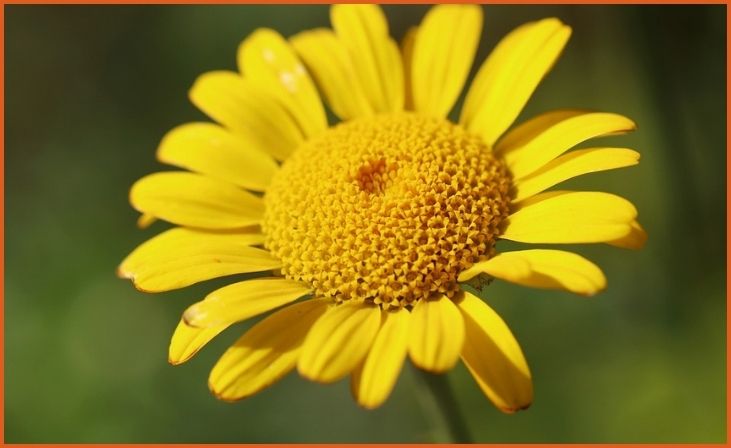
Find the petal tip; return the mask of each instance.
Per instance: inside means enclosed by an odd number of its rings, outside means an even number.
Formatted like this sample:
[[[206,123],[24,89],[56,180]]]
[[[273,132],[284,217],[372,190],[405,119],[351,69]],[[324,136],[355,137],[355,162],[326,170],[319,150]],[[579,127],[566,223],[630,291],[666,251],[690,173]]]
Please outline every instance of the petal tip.
[[[242,43],[241,46],[245,42],[249,41],[253,41],[259,39],[263,36],[278,37],[282,36],[275,30],[271,28],[267,27],[259,27],[252,32]]]
[[[516,413],[520,411],[526,410],[531,407],[532,403],[532,401],[526,404],[513,407],[499,406],[498,409],[502,412],[508,414],[512,414]]]
[[[297,367],[297,371],[300,376],[305,379],[316,383],[324,385],[333,383],[341,379],[341,377],[333,378],[329,376],[324,375],[320,372],[311,371],[307,366],[303,367],[298,363]]]
[[[235,397],[227,396],[225,394],[225,390],[218,390],[214,384],[212,380],[209,379],[208,383],[208,387],[211,394],[218,400],[227,403],[234,403],[243,399],[248,396]]]
[[[589,298],[593,297],[603,292],[606,288],[606,284],[603,285],[595,288],[591,290],[583,291],[577,291],[577,294],[584,297]]]
[[[452,365],[434,366],[427,365],[418,362],[411,357],[412,363],[418,368],[422,370],[431,374],[437,375],[441,375],[446,373],[453,369],[459,360],[459,357]]]
[[[136,224],[139,229],[145,229],[152,225],[157,219],[155,216],[148,214],[141,214],[137,220]]]
[[[177,350],[173,350],[172,345],[168,348],[168,363],[173,366],[177,366],[185,363],[191,359],[199,350],[194,350],[187,353],[184,349],[183,351]],[[177,354],[174,352],[180,352]]]
[[[365,402],[358,400],[356,400],[356,404],[363,409],[370,411],[374,410],[380,407],[383,403],[382,401],[376,402]]]
[[[130,281],[135,289],[141,292],[146,293],[155,293],[162,292],[161,290],[149,289],[146,287],[141,286],[138,280],[136,272],[129,270],[125,270],[121,265],[116,272],[118,278]]]
[[[130,278],[135,289],[141,292],[146,293],[151,293],[149,294],[163,292],[162,290],[152,289],[148,289],[148,287],[144,287],[139,284],[136,278],[134,276]]]
[[[636,222],[631,223],[631,228],[628,234],[621,238],[606,242],[613,246],[625,249],[638,250],[642,249],[645,245],[649,236],[639,223],[635,221]]]
[[[117,268],[115,272],[118,278],[123,279],[127,279],[132,280],[133,278],[133,274],[129,271],[124,268],[124,264],[120,264]]]

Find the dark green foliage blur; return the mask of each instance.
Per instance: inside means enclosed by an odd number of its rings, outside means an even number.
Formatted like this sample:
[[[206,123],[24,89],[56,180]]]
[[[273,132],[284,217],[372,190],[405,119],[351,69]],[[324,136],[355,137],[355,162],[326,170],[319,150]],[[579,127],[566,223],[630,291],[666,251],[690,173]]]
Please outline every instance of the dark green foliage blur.
[[[117,263],[138,244],[166,227],[161,222],[142,232],[134,226],[137,215],[127,203],[128,188],[140,176],[165,168],[155,161],[155,147],[168,128],[204,117],[187,101],[187,90],[199,73],[214,69],[234,69],[237,44],[257,27],[272,27],[286,35],[329,23],[326,6],[283,6],[6,6],[5,275],[5,441],[10,442],[407,442],[446,441],[435,408],[408,365],[388,403],[374,412],[362,410],[351,400],[347,380],[328,387],[308,383],[294,375],[251,399],[234,404],[218,402],[207,390],[207,374],[218,357],[249,323],[232,327],[187,364],[176,368],[167,365],[167,344],[183,308],[228,281],[223,280],[153,297],[114,277]],[[604,269],[610,283],[607,291],[591,299],[494,282],[482,295],[510,324],[531,365],[536,390],[534,406],[512,417],[498,412],[482,394],[462,365],[448,375],[475,442],[720,442],[725,440],[725,271],[726,97],[725,6],[489,6],[478,56],[480,62],[503,34],[526,21],[556,15],[575,30],[562,59],[541,85],[519,120],[553,108],[580,107],[623,113],[638,121],[639,132],[583,146],[613,145],[634,148],[643,154],[640,166],[569,181],[562,187],[612,191],[634,201],[651,239],[643,251],[633,252],[602,245],[577,247]],[[425,6],[386,6],[393,35],[399,38],[425,14]]]

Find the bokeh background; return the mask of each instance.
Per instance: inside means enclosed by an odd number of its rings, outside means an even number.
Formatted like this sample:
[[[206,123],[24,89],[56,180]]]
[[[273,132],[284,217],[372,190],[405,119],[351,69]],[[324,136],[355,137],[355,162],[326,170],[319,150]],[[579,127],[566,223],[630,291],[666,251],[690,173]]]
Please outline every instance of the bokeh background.
[[[280,6],[5,6],[5,263],[5,441],[10,442],[422,442],[446,440],[437,413],[410,366],[406,368],[387,404],[373,412],[362,410],[351,400],[347,380],[331,386],[314,385],[292,375],[259,395],[237,404],[220,403],[208,393],[206,382],[211,365],[248,324],[235,325],[184,366],[173,368],[166,363],[167,343],[183,308],[225,282],[214,281],[173,293],[146,296],[115,276],[116,265],[132,248],[165,227],[161,222],[142,232],[127,201],[128,188],[139,177],[162,168],[153,155],[161,136],[174,125],[204,117],[188,103],[186,92],[197,75],[211,69],[235,69],[235,52],[240,40],[259,26],[273,27],[288,36],[304,28],[328,25],[327,6]],[[566,187],[608,190],[634,200],[650,239],[643,251],[633,252],[610,247],[584,246],[578,250],[602,266],[609,278],[609,290],[591,299],[494,283],[483,297],[503,315],[521,343],[535,378],[535,404],[527,411],[509,417],[492,408],[462,366],[448,374],[463,416],[475,442],[719,442],[726,438],[725,255],[726,90],[725,6],[596,6],[489,6],[477,60],[482,60],[502,35],[521,23],[553,15],[572,25],[575,34],[558,64],[540,87],[520,119],[558,107],[581,107],[624,113],[639,122],[639,132],[603,142],[633,148],[643,153],[640,166],[569,181]],[[393,34],[398,38],[423,16],[426,6],[385,6]]]

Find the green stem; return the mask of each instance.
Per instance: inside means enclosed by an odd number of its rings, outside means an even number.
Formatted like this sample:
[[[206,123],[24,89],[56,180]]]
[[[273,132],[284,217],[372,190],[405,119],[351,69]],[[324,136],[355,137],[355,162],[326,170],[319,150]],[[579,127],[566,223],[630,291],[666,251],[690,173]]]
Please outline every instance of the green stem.
[[[451,443],[472,443],[469,431],[461,414],[456,400],[446,374],[437,375],[429,373],[417,368],[416,370],[419,381],[429,393],[422,400],[432,419],[436,421],[437,426],[443,428],[449,438]]]

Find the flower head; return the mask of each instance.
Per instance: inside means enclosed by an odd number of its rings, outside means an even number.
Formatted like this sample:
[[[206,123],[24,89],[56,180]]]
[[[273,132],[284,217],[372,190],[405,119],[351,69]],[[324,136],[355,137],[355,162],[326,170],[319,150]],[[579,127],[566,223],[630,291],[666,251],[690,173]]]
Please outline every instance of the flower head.
[[[448,121],[403,112],[355,119],[338,125],[303,144],[274,177],[265,197],[267,206],[262,224],[266,247],[283,262],[282,275],[312,285],[315,295],[334,298],[337,302],[368,301],[388,309],[414,305],[417,300],[439,294],[452,297],[460,290],[456,280],[459,272],[486,258],[500,234],[499,226],[508,213],[510,178],[506,167],[479,138]]]
[[[634,122],[620,115],[576,110],[550,111],[508,130],[543,77],[554,64],[570,35],[570,29],[555,18],[524,24],[504,38],[484,62],[467,94],[458,124],[446,120],[467,78],[481,33],[482,13],[478,6],[448,5],[433,7],[418,27],[408,32],[400,48],[389,35],[386,19],[377,5],[336,5],[330,10],[333,29],[305,31],[286,40],[273,30],[259,29],[243,42],[238,52],[239,72],[210,72],[199,77],[190,92],[191,101],[218,123],[187,123],[167,133],[157,153],[161,161],[187,170],[152,174],[135,183],[130,196],[144,226],[159,218],[176,225],[138,247],[119,268],[142,291],[166,291],[217,277],[250,272],[269,272],[268,276],[234,283],[215,291],[186,309],[170,344],[170,362],[182,363],[232,323],[275,310],[245,333],[214,366],[208,383],[219,399],[237,400],[254,394],[296,368],[302,376],[321,382],[334,382],[350,374],[355,398],[368,409],[380,405],[388,396],[407,356],[420,368],[434,372],[446,372],[462,359],[487,397],[506,413],[522,409],[532,402],[531,375],[520,348],[504,321],[482,300],[463,288],[464,283],[500,279],[530,287],[559,289],[590,296],[605,288],[605,277],[596,265],[575,253],[550,248],[499,252],[495,244],[501,239],[525,243],[605,243],[628,248],[639,248],[646,240],[633,205],[622,197],[602,192],[546,190],[567,179],[587,173],[635,165],[640,155],[626,148],[570,149],[591,138],[634,130]],[[341,122],[329,127],[321,96]]]

